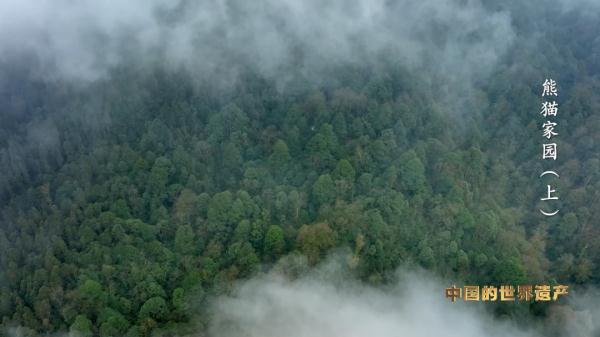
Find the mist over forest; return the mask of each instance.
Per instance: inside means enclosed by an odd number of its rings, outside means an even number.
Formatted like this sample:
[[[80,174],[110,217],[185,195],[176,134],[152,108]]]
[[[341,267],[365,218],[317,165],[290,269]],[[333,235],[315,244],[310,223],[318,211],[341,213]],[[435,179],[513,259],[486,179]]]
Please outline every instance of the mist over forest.
[[[159,336],[254,337],[443,336],[600,337],[600,131],[600,3],[596,1],[393,0],[273,0],[141,1],[3,0],[0,4],[0,336],[132,337]],[[450,285],[568,284],[570,293],[555,302],[450,302],[443,290]],[[558,82],[557,160],[542,160],[542,85],[547,78]],[[548,204],[541,200],[551,180],[559,198]],[[538,209],[551,206],[561,211],[554,217],[543,216]],[[539,178],[546,169],[560,172],[560,179]]]

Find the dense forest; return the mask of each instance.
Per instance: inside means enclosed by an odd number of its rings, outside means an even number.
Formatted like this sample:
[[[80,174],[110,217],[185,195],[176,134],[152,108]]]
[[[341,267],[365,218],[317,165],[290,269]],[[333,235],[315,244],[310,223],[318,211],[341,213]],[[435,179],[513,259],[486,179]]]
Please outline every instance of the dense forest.
[[[107,75],[89,82],[38,77],[43,65],[36,57],[2,58],[0,64],[0,321],[4,329],[17,329],[24,336],[68,331],[74,336],[132,336],[202,334],[211,317],[202,304],[212,297],[229,292],[236,282],[278,267],[291,276],[320,263],[330,252],[342,249],[350,255],[349,266],[361,281],[376,286],[389,282],[398,266],[421,266],[451,281],[481,284],[561,283],[583,288],[600,284],[600,114],[599,12],[540,10],[540,15],[489,2],[488,10],[511,10],[512,24],[519,37],[485,77],[471,81],[468,86],[432,67],[414,68],[385,57],[376,63],[344,62],[328,69],[319,81],[294,73],[285,84],[251,67],[243,68],[230,85],[216,85],[212,77],[203,78],[183,67],[165,67],[159,62],[125,62],[110,68]],[[541,90],[546,77],[557,80],[559,93],[559,155],[555,163],[541,160]],[[549,168],[561,173],[558,186],[560,214],[545,218],[538,211],[546,187],[539,174]],[[491,305],[496,314],[530,320],[544,316],[547,305]]]

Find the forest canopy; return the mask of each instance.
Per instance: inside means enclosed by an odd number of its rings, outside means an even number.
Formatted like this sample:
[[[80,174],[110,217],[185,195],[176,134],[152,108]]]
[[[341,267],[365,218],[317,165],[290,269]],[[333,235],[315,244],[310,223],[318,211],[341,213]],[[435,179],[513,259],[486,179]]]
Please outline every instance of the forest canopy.
[[[334,1],[330,3],[261,0],[258,4],[236,1],[180,2],[173,6],[156,1],[121,4],[46,2],[37,7],[29,1],[7,1],[0,10],[0,130],[0,327],[21,336],[67,333],[76,336],[210,335],[210,299],[231,293],[239,282],[277,269],[292,279],[301,278],[340,249],[350,256],[346,267],[359,282],[376,288],[394,282],[399,267],[421,267],[443,279],[474,284],[559,283],[586,290],[600,284],[600,132],[600,95],[600,7],[592,2],[443,1]],[[541,91],[547,77],[558,82],[560,154],[553,164],[541,160]],[[559,172],[560,214],[549,218],[537,212],[546,187],[538,174],[551,168]],[[528,305],[489,305],[494,314],[526,324],[548,316],[548,306],[532,303]]]

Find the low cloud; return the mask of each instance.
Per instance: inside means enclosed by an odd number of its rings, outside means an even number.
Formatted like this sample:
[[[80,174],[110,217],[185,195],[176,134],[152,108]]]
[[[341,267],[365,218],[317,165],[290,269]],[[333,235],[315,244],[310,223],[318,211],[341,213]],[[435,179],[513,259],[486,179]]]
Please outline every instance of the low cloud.
[[[318,1],[270,0],[249,1],[235,0],[210,0],[197,3],[189,1],[169,2],[162,0],[135,0],[124,2],[49,0],[9,0],[0,4],[0,59],[24,54],[34,54],[42,75],[91,80],[106,75],[108,69],[125,62],[132,63],[157,62],[176,67],[183,66],[200,74],[219,73],[227,70],[250,67],[267,76],[279,77],[298,72],[313,77],[324,68],[345,63],[375,63],[383,56],[414,68],[436,67],[440,71],[445,71],[466,78],[488,72],[516,38],[508,12],[492,12],[476,0],[460,1],[427,0],[423,1],[351,0]]]
[[[576,307],[557,303],[546,304],[555,307],[547,321],[519,328],[510,320],[500,320],[487,312],[491,303],[458,302],[452,303],[443,296],[444,289],[451,283],[445,283],[427,272],[417,271],[398,271],[398,282],[386,287],[374,287],[365,285],[346,277],[340,277],[339,262],[330,262],[326,266],[293,281],[275,273],[253,279],[241,285],[229,296],[218,299],[214,306],[214,317],[209,336],[230,337],[352,337],[367,336],[378,337],[399,336],[422,337],[493,337],[500,336],[523,337],[557,336],[584,337],[598,336],[600,326],[591,317],[600,317],[598,311],[589,302]]]

